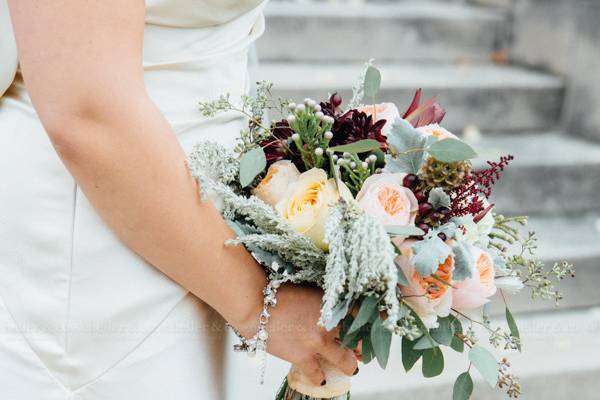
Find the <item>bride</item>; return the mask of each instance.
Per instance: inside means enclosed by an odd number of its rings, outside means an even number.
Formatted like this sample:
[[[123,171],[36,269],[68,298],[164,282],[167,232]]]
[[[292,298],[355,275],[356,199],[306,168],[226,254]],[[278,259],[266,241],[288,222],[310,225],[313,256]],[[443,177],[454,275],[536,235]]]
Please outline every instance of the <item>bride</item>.
[[[199,201],[196,184],[186,169],[186,153],[196,141],[208,138],[231,146],[245,121],[230,113],[206,120],[197,110],[196,104],[227,92],[235,99],[248,89],[247,48],[263,31],[262,3],[258,0],[146,0],[66,0],[58,1],[0,0],[0,396],[6,400],[119,399],[224,399],[229,391],[224,375],[225,333],[221,316],[248,338],[256,333],[266,276],[243,247],[226,248],[222,243],[233,235],[213,206]],[[268,352],[300,367],[317,385],[325,379],[318,360],[327,359],[350,375],[358,368],[352,351],[339,348],[335,335],[317,327],[321,295],[314,289],[283,286],[269,324]]]

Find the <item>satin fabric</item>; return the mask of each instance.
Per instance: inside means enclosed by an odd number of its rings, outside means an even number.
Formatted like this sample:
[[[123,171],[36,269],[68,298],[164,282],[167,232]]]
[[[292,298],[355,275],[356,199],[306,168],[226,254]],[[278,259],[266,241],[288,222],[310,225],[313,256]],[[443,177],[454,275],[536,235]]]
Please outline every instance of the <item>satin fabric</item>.
[[[11,81],[0,101],[0,398],[8,400],[186,399],[226,399],[224,322],[208,307],[128,249],[101,220],[55,153],[33,108],[18,69],[12,32],[6,32],[6,2],[0,0],[2,28],[0,82]],[[237,113],[228,113],[212,118],[202,118],[197,107],[198,102],[214,99],[224,92],[237,99],[248,90],[248,47],[263,31],[262,3],[258,1],[148,0],[144,44],[145,83],[150,96],[169,121],[184,149],[189,152],[196,141],[210,139],[231,146],[246,121]]]

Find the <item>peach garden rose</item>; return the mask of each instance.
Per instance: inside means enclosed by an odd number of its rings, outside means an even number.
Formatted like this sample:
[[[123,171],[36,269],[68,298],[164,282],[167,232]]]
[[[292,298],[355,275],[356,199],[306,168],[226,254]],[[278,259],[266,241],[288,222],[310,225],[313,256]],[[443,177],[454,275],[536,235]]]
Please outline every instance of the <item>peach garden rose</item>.
[[[438,280],[432,277],[423,277],[416,271],[412,262],[413,254],[411,247],[415,240],[406,240],[400,247],[402,254],[396,258],[396,262],[400,267],[408,281],[408,286],[400,286],[400,290],[404,299],[413,309],[422,320],[426,327],[432,329],[438,327],[437,317],[445,317],[449,315],[451,309],[453,294],[452,289]],[[444,281],[453,283],[454,255],[451,254],[438,268],[435,274]]]
[[[253,194],[269,205],[274,206],[283,196],[288,186],[293,182],[297,180],[300,175],[300,173],[295,165],[290,160],[280,160],[271,165],[268,170],[266,175],[259,184],[253,191]]]
[[[421,133],[426,136],[432,136],[438,138],[439,140],[450,139],[458,139],[458,137],[438,124],[432,124],[416,128]]]
[[[391,103],[379,103],[381,104],[368,105],[361,107],[357,108],[358,111],[374,117],[374,122],[381,120],[386,120],[386,123],[380,132],[387,137],[389,133],[395,120],[400,117],[399,112],[395,104]]]
[[[489,298],[496,293],[494,264],[491,255],[475,246],[471,246],[470,249],[474,262],[473,268],[471,272],[472,276],[462,281],[458,281],[454,283],[452,306],[457,309],[466,311],[476,309],[489,302]]]
[[[357,195],[356,200],[361,208],[369,215],[385,226],[405,226],[414,224],[416,215],[418,210],[418,202],[412,191],[402,185],[402,180],[406,174],[395,174],[384,173],[373,175],[366,179],[361,189]]]

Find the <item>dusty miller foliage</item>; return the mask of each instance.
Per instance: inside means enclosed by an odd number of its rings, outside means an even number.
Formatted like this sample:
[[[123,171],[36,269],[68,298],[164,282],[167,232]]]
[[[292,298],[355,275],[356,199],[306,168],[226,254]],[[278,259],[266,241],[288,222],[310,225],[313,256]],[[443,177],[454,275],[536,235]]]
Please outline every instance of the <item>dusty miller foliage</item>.
[[[326,237],[329,245],[329,249],[323,287],[325,293],[322,306],[320,323],[324,326],[331,326],[336,324],[340,315],[334,315],[334,309],[342,302],[355,299],[371,293],[381,297],[380,310],[386,310],[388,317],[386,321],[389,327],[393,328],[399,319],[400,305],[396,292],[397,284],[397,268],[394,262],[396,253],[387,233],[382,225],[364,212],[353,202],[343,202],[332,208],[326,226]]]

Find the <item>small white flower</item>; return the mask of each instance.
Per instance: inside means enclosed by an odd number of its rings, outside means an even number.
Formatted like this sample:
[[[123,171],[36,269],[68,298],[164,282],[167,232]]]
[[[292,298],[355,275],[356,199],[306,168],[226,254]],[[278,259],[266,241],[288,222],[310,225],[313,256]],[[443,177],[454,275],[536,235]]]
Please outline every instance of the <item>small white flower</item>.
[[[347,152],[345,152],[344,151],[343,156],[345,159],[349,159],[351,156],[351,154]]]
[[[336,162],[338,166],[341,166],[345,164],[346,162],[346,160],[342,158],[337,159],[337,162]]]
[[[296,103],[293,102],[288,104],[288,109],[293,112],[294,111],[295,111],[297,106]]]
[[[377,160],[377,156],[373,154],[372,154],[367,158],[367,162],[371,163],[375,163]]]
[[[314,100],[310,99],[307,103],[305,103],[307,107],[311,108],[315,109],[314,108],[317,104]]]
[[[295,115],[291,114],[289,115],[288,115],[286,119],[290,125],[291,124],[294,123],[296,119]]]
[[[362,162],[362,165],[363,169],[367,169],[368,167],[368,163],[366,162]]]
[[[317,112],[318,112],[322,110],[321,106],[318,104],[314,104],[316,105],[312,108]]]
[[[309,98],[305,98],[303,102],[304,102],[304,104],[308,106],[309,102],[313,100]]]
[[[357,165],[356,164],[353,160],[351,163],[350,161],[350,167],[351,169],[355,169]]]
[[[338,156],[334,154],[332,157],[333,161],[336,162],[337,162],[339,158]]]
[[[298,141],[300,139],[300,135],[298,133],[294,133],[291,137],[293,141]]]
[[[296,106],[296,111],[300,112],[304,112],[306,108],[304,104],[300,104]]]
[[[319,147],[320,148],[316,148],[314,152],[315,152],[315,155],[319,157],[323,155],[324,151],[323,149]]]
[[[323,112],[319,111],[315,113],[315,117],[321,120],[321,118],[322,120],[324,116]]]
[[[324,116],[323,119],[324,122],[329,124],[333,124],[335,121],[333,117],[329,116]]]
[[[325,139],[330,140],[333,138],[333,132],[330,131],[326,131],[324,135]]]

